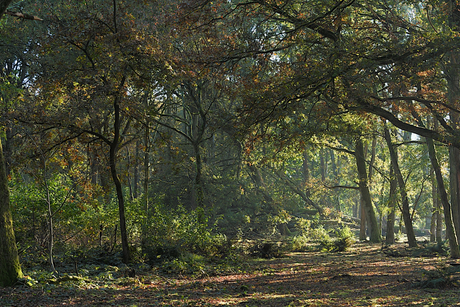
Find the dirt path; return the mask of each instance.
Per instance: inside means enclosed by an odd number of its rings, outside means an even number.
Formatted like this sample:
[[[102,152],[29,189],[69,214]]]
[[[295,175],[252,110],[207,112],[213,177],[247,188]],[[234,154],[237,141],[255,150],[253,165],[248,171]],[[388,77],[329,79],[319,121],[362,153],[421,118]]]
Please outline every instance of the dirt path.
[[[168,278],[155,275],[144,275],[118,283],[96,286],[90,282],[33,288],[24,287],[0,289],[0,306],[165,306],[348,306],[460,306],[460,288],[450,287],[440,289],[424,288],[415,286],[426,277],[423,270],[434,270],[442,266],[446,259],[438,257],[432,258],[390,257],[382,252],[380,245],[370,245],[357,244],[350,251],[338,254],[310,253],[296,253],[284,258],[268,260],[260,260],[251,262],[252,272],[223,276],[214,276],[196,279],[186,277]]]

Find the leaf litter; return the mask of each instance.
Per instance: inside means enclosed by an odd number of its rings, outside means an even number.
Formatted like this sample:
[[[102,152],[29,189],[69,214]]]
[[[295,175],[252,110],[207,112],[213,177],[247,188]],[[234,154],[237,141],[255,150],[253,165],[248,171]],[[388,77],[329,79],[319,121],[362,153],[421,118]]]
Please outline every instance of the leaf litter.
[[[379,244],[357,243],[346,251],[338,253],[308,252],[290,253],[279,258],[267,259],[251,259],[247,270],[238,270],[234,273],[212,276],[201,275],[200,277],[163,275],[153,269],[137,272],[135,277],[108,278],[101,280],[86,278],[64,278],[53,283],[38,283],[31,286],[26,284],[10,288],[0,288],[0,306],[30,307],[39,306],[213,306],[414,306],[451,306],[460,305],[460,286],[457,262],[442,256],[413,256],[403,244],[392,246],[393,256]]]

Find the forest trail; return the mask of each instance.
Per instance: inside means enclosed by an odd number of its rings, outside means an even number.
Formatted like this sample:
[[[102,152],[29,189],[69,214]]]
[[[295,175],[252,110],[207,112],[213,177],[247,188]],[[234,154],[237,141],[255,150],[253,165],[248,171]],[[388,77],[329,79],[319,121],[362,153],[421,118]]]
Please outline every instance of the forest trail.
[[[454,284],[433,288],[419,286],[428,276],[427,272],[437,272],[451,260],[442,257],[411,257],[403,244],[393,248],[391,253],[384,253],[381,245],[360,244],[355,245],[346,252],[331,254],[315,252],[291,253],[282,258],[266,260],[254,260],[250,265],[251,271],[221,276],[207,276],[195,278],[181,276],[167,277],[149,273],[140,273],[134,278],[127,278],[102,285],[89,282],[70,282],[31,288],[27,287],[7,288],[0,289],[0,306],[167,306],[353,306],[453,306],[460,305],[460,288]]]

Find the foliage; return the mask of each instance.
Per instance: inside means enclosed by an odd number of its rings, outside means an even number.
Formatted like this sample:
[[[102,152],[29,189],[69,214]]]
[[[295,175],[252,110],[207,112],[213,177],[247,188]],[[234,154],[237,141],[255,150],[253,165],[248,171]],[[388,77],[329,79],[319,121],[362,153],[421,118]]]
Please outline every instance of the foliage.
[[[265,241],[261,241],[263,242],[255,242],[255,244],[254,245],[250,247],[250,252],[251,256],[261,258],[269,259],[282,257],[286,249],[286,246],[281,242]]]
[[[225,237],[214,233],[208,226],[208,219],[205,217],[202,209],[198,209],[194,211],[188,211],[182,207],[172,210],[157,204],[149,217],[148,231],[150,235],[143,244],[143,251],[151,263],[177,260],[181,257],[194,253],[213,257],[219,253],[219,247],[223,245],[226,240]]]
[[[363,138],[372,200],[381,225],[389,211],[389,153],[381,135],[386,119],[402,130],[394,130],[399,161],[408,192],[411,218],[416,226],[423,229],[433,210],[429,158],[421,134],[448,145],[458,144],[453,114],[459,111],[452,78],[458,39],[453,19],[459,17],[444,4],[435,7],[431,2],[395,1],[370,1],[364,5],[351,1],[262,1],[201,1],[111,2],[99,0],[63,3],[48,0],[37,3],[22,0],[16,6],[42,16],[44,23],[28,23],[15,19],[3,19],[0,28],[2,37],[0,85],[6,156],[8,164],[15,226],[22,259],[29,265],[43,263],[48,242],[46,198],[47,185],[52,202],[57,254],[99,250],[107,257],[118,255],[120,215],[118,203],[124,200],[127,234],[134,262],[163,263],[165,271],[182,272],[200,271],[208,260],[223,261],[247,253],[267,258],[283,254],[283,248],[271,243],[282,237],[290,242],[290,249],[303,252],[316,242],[326,251],[343,251],[351,246],[353,235],[333,222],[331,227],[321,225],[321,221],[359,217],[359,195],[353,148],[357,137]],[[450,149],[439,146],[438,155],[446,183]],[[265,239],[242,251],[233,245],[237,239]]]
[[[348,227],[344,227],[335,232],[336,236],[332,240],[330,237],[326,237],[320,242],[320,246],[322,251],[331,252],[343,252],[347,250],[355,241],[353,232]]]

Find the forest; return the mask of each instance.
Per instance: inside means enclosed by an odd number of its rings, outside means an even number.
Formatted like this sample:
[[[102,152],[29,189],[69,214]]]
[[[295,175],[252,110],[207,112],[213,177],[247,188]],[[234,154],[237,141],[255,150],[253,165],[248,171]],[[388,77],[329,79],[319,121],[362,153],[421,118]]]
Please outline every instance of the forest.
[[[217,306],[356,306],[456,305],[460,292],[460,22],[460,2],[451,0],[283,0],[95,0],[73,1],[45,0],[0,0],[0,305],[5,306]]]

